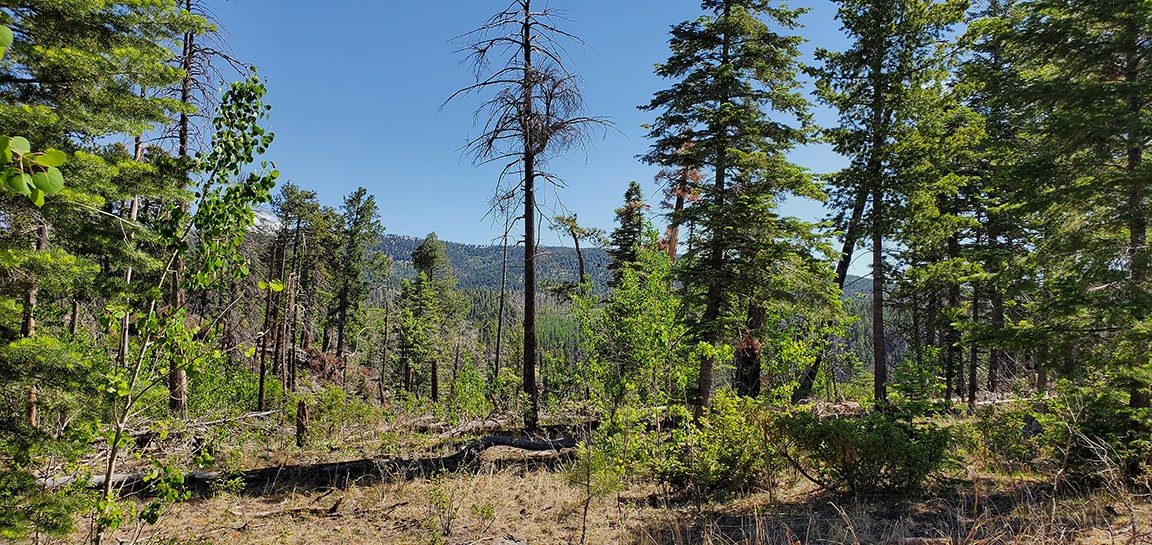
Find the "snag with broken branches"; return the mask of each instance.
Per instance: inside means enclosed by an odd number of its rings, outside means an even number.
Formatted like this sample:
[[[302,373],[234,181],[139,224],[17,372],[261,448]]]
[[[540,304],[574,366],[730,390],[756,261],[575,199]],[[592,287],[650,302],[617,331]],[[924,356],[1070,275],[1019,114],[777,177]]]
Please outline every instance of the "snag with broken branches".
[[[534,10],[532,0],[517,0],[476,29],[457,38],[465,44],[461,49],[474,70],[476,82],[455,92],[447,101],[474,94],[485,97],[475,113],[482,133],[468,142],[464,149],[478,164],[503,163],[496,194],[519,198],[523,204],[524,248],[524,331],[522,388],[528,399],[528,407],[524,414],[524,425],[531,430],[538,425],[540,400],[536,374],[537,348],[536,325],[536,261],[537,178],[556,186],[562,186],[560,179],[544,170],[547,160],[584,144],[590,129],[607,125],[607,119],[585,115],[579,77],[568,69],[570,58],[564,44],[585,45],[579,38],[559,28],[556,23],[563,16],[548,8]]]

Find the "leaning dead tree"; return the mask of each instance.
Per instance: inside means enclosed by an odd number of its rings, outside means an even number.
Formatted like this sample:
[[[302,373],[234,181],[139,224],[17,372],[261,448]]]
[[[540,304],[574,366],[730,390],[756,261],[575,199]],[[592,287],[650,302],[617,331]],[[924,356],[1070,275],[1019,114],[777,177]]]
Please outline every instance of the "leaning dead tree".
[[[455,92],[447,101],[474,93],[484,100],[476,111],[483,131],[466,145],[465,150],[478,164],[503,163],[496,193],[498,200],[519,199],[523,205],[524,249],[524,303],[523,390],[530,401],[523,418],[525,426],[531,429],[537,427],[539,398],[536,374],[537,349],[536,328],[536,201],[537,181],[561,186],[559,179],[544,170],[547,160],[584,143],[588,128],[607,123],[604,119],[585,116],[579,77],[567,68],[568,57],[564,44],[584,45],[581,39],[556,27],[558,14],[547,8],[533,11],[532,0],[516,0],[477,29],[458,37],[467,61],[473,68],[476,82]]]

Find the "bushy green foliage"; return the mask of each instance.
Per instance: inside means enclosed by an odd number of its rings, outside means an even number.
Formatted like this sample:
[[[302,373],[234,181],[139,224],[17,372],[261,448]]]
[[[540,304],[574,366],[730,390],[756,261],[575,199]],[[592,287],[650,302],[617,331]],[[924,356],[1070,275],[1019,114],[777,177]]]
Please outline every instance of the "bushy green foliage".
[[[651,461],[654,477],[679,489],[685,489],[699,496],[722,495],[746,491],[765,481],[769,471],[773,469],[773,453],[765,432],[762,408],[755,400],[738,396],[728,390],[719,390],[697,426],[687,422],[672,431],[670,438]]]
[[[1041,429],[1041,442],[1049,448],[1052,460],[1065,475],[1079,479],[1088,479],[1102,469],[1110,471],[1122,470],[1130,477],[1135,476],[1152,458],[1152,439],[1148,432],[1148,424],[1139,420],[1141,413],[1130,408],[1127,394],[1112,387],[1104,377],[1085,377],[1077,382],[1066,380],[1059,381],[1056,389],[1057,395],[1042,405],[1033,413]]]
[[[218,352],[201,360],[197,366],[189,369],[189,375],[188,410],[190,415],[223,414],[232,414],[255,408],[259,385],[259,376],[244,364],[243,358],[237,355],[230,358]],[[277,399],[280,393],[278,381],[268,381],[269,399]]]
[[[950,437],[948,431],[932,424],[914,425],[885,413],[877,412],[864,415],[822,420],[813,413],[800,410],[780,415],[776,421],[778,430],[788,445],[788,456],[807,473],[808,477],[824,488],[858,494],[869,494],[891,492],[906,492],[921,486],[927,477],[944,463]]]
[[[993,469],[1009,471],[1018,471],[1034,465],[1042,454],[1043,441],[1039,434],[1042,428],[1036,418],[1037,412],[1026,402],[1007,405],[992,405],[979,407],[974,415],[973,423],[979,440],[978,449],[986,464]]]
[[[75,530],[74,514],[91,506],[91,494],[87,494],[78,487],[70,487],[60,490],[47,490],[38,484],[34,475],[28,471],[0,469],[0,539],[9,540],[22,539],[34,531],[49,537],[66,537]]]
[[[892,393],[889,398],[890,402],[908,416],[913,417],[925,414],[938,405],[943,397],[945,386],[940,377],[940,350],[933,347],[924,347],[920,362],[906,359],[898,364],[893,373]]]
[[[366,399],[350,394],[342,388],[330,385],[319,392],[302,394],[298,399],[303,399],[308,408],[309,434],[314,437],[321,437],[336,441],[343,435],[359,430],[363,424],[379,422],[382,411]],[[296,400],[291,400],[285,409],[288,421],[296,421]]]

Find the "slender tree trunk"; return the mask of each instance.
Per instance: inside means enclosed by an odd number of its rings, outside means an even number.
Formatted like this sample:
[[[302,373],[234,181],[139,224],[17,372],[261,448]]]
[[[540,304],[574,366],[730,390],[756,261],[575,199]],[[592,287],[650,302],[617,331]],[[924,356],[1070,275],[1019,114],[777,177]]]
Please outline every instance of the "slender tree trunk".
[[[440,387],[439,380],[439,357],[432,357],[430,368],[431,380],[431,396],[433,403],[439,403],[439,391]]]
[[[872,190],[873,210],[872,241],[872,253],[873,261],[872,266],[873,282],[872,305],[872,319],[874,374],[874,396],[877,402],[882,403],[886,402],[887,368],[887,358],[884,316],[885,290],[885,275],[883,259],[883,236],[881,225],[883,218],[883,190],[878,182]]]
[[[266,400],[267,357],[269,345],[269,335],[273,322],[272,314],[273,308],[273,293],[270,285],[265,288],[265,313],[260,343],[259,358],[259,366],[258,403],[257,410],[261,411],[265,410],[267,405]],[[269,282],[271,281],[275,263],[275,249],[273,249],[272,257],[269,263]]]
[[[170,361],[168,378],[169,400],[169,409],[180,414],[185,412],[187,404],[187,373],[180,365],[176,357]],[[186,105],[190,105],[192,100],[192,79],[193,59],[195,51],[195,33],[189,32],[185,34],[181,62],[184,73],[181,83],[181,102]],[[171,285],[172,309],[180,309],[185,306],[186,296],[182,283],[185,264],[183,257],[177,254],[173,267]],[[178,147],[177,153],[179,158],[187,160],[189,156],[190,120],[188,112],[181,112],[179,122]],[[186,9],[191,10],[193,0],[186,0]],[[185,212],[186,204],[182,203],[178,207],[181,213]]]
[[[979,350],[978,346],[974,342],[970,348],[967,387],[968,387],[967,400],[970,414],[975,411],[978,386],[978,379],[977,374],[978,370]],[[971,318],[974,324],[979,323],[980,311],[979,313],[980,303],[981,291],[978,285],[973,285],[972,315]]]
[[[705,298],[705,309],[700,321],[706,329],[703,340],[713,346],[719,344],[721,337],[720,315],[725,287],[721,285],[721,273],[723,269],[726,244],[724,233],[713,230],[710,237],[708,258],[711,271]],[[694,420],[698,423],[710,404],[713,390],[714,371],[716,363],[716,355],[710,354],[701,359],[699,371],[696,397],[697,404],[694,411]],[[726,152],[722,145],[715,162],[714,189],[716,196],[715,208],[722,209],[725,204],[726,192],[727,160]],[[729,65],[730,38],[726,31],[722,36],[720,66]],[[716,136],[722,138],[727,136],[727,127],[713,127]],[[730,14],[730,2],[725,2],[722,16],[726,21]]]
[[[503,239],[502,252],[502,264],[500,288],[498,303],[496,340],[494,358],[490,388],[492,395],[495,395],[498,380],[500,373],[500,366],[502,351],[502,338],[504,322],[504,312],[507,290],[508,246],[508,236],[510,224],[505,227]]]
[[[458,338],[455,345],[452,374],[452,381],[450,385],[450,401],[454,403],[457,398],[457,387],[459,375],[460,359],[460,342]]]
[[[1002,376],[1004,371],[1006,355],[1003,349],[998,346],[998,339],[989,350],[988,391],[994,394],[999,391],[1001,378],[1008,378]],[[999,286],[991,286],[989,294],[991,316],[989,322],[994,332],[1001,333],[1005,326],[1003,292]]]
[[[1049,359],[1050,351],[1048,344],[1042,344],[1038,351],[1035,363],[1036,370],[1035,387],[1038,393],[1043,394],[1047,391]]]
[[[532,53],[534,49],[530,0],[524,0],[524,20],[522,26],[521,44],[525,74],[523,85],[524,110],[520,121],[524,137],[523,161],[524,179],[524,301],[525,313],[523,323],[523,390],[528,397],[528,406],[523,419],[526,429],[537,429],[539,413],[539,391],[536,379],[537,338],[536,329],[536,288],[535,199],[535,169],[536,149],[534,119],[534,81],[530,78],[534,71]]]
[[[343,358],[345,345],[345,328],[347,320],[347,311],[350,304],[350,294],[347,286],[341,288],[339,299],[339,306],[337,314],[336,333],[336,357],[339,359]]]
[[[846,230],[840,257],[837,263],[835,274],[838,288],[842,291],[845,285],[847,274],[855,248],[859,240],[861,223],[868,200],[869,195],[866,186],[861,185],[856,194],[850,219]],[[791,401],[795,404],[810,397],[815,381],[827,352],[831,344],[831,339],[826,339],[825,348],[816,355],[812,364],[805,369],[800,378],[799,385],[792,395]]]
[[[404,390],[409,393],[412,393],[414,378],[413,368],[410,355],[405,352],[402,356],[404,363]]]
[[[130,311],[121,319],[117,358],[119,366],[124,369],[127,365],[126,359],[129,345],[129,329]],[[142,136],[138,135],[134,140],[134,146],[133,161],[140,163],[143,159],[144,147]],[[130,203],[128,219],[135,224],[138,217],[140,200],[138,195],[134,195]],[[129,264],[123,275],[124,284],[126,288],[130,286],[133,280],[133,267]],[[130,233],[126,235],[126,244],[130,245],[133,237]],[[145,94],[141,89],[141,97]]]
[[[1131,293],[1136,300],[1137,318],[1142,320],[1146,315],[1142,310],[1148,299],[1147,281],[1149,262],[1147,243],[1148,220],[1147,215],[1147,176],[1136,176],[1143,166],[1143,155],[1144,131],[1140,120],[1146,119],[1145,103],[1137,92],[1131,92],[1126,100],[1132,125],[1127,136],[1128,140],[1126,170],[1133,179],[1129,181],[1126,207],[1129,235],[1128,249],[1130,268]],[[1130,389],[1129,404],[1134,409],[1145,409],[1152,406],[1152,385],[1143,379],[1135,379]],[[1140,66],[1140,43],[1135,43],[1126,60],[1125,81],[1132,87],[1141,81]],[[1143,343],[1143,353],[1148,351],[1148,343]]]
[[[585,261],[579,242],[579,238],[575,232],[572,232],[572,236],[577,257],[578,263],[578,278],[577,285],[583,285],[585,281]]]
[[[947,345],[946,350],[946,383],[945,402],[950,406],[953,393],[959,393],[960,389],[955,387],[957,376],[957,366],[960,365],[960,375],[962,375],[961,353],[959,343],[959,330],[953,325],[950,318],[945,337]],[[948,305],[950,310],[954,312],[961,307],[961,291],[959,283],[954,283],[949,287],[948,298]],[[956,234],[948,238],[947,246],[948,256],[950,260],[958,259],[960,254],[959,238]]]
[[[390,308],[391,302],[390,294],[386,294],[384,304],[385,309],[383,333],[384,334],[379,372],[379,398],[382,405],[385,401],[385,380],[389,358],[390,322],[390,318],[391,312]]]
[[[22,337],[30,338],[35,336],[36,323],[35,310],[38,304],[38,287],[34,282],[27,290],[25,294],[21,330]],[[28,389],[27,398],[26,421],[33,428],[38,427],[38,387],[33,383]],[[48,242],[48,225],[41,217],[37,231],[37,237],[33,247],[35,251],[40,252],[47,250]]]
[[[673,263],[676,261],[679,238],[680,223],[678,216],[683,210],[685,203],[685,194],[689,189],[686,181],[681,181],[676,190],[676,197],[667,236],[668,252],[669,261]]]
[[[921,336],[923,328],[922,320],[920,309],[919,291],[914,289],[911,295],[912,299],[911,307],[912,329],[912,334],[911,339],[915,363],[918,369],[922,369],[924,362],[924,344]]]
[[[78,300],[73,299],[71,312],[69,322],[69,334],[74,341],[78,333],[78,325],[80,309],[80,304]]]

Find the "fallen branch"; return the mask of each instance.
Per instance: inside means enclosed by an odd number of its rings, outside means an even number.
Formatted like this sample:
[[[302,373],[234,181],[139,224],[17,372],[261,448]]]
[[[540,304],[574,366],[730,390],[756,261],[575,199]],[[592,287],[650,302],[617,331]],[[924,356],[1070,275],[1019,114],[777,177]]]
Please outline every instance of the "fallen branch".
[[[482,452],[493,447],[502,446],[531,451],[559,451],[576,447],[576,439],[535,440],[503,436],[487,436],[472,442],[461,450],[449,456],[406,459],[389,457],[317,464],[289,465],[263,468],[234,473],[215,471],[195,471],[185,475],[184,484],[192,490],[209,491],[214,483],[241,479],[248,490],[285,484],[308,484],[318,486],[344,486],[365,480],[369,481],[418,478],[441,472],[454,472],[474,464]],[[149,492],[151,485],[146,472],[112,475],[112,488],[122,494]],[[75,477],[40,479],[41,486],[52,488],[69,485],[75,482]],[[104,476],[93,476],[89,484],[93,488],[101,489],[105,483]]]

